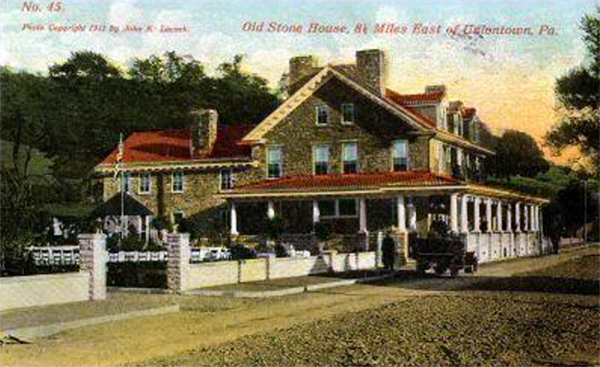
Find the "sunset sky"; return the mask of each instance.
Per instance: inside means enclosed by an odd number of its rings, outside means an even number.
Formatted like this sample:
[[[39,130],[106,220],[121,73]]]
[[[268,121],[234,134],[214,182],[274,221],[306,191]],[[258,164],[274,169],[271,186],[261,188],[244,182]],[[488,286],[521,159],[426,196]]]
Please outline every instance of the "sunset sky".
[[[389,65],[388,85],[402,93],[419,92],[428,84],[446,84],[450,96],[477,108],[481,117],[498,133],[505,129],[517,129],[532,134],[538,141],[557,120],[553,88],[556,78],[585,60],[585,50],[578,27],[579,18],[595,9],[595,1],[474,1],[274,1],[195,1],[173,0],[167,1],[131,0],[97,1],[64,0],[60,12],[49,12],[46,7],[53,1],[3,0],[0,5],[0,64],[38,72],[46,72],[49,64],[65,60],[73,50],[90,50],[104,54],[115,63],[125,65],[133,57],[144,57],[174,49],[179,54],[188,54],[203,62],[211,73],[220,62],[230,60],[236,54],[246,54],[246,70],[265,76],[274,87],[282,73],[286,71],[288,59],[295,55],[317,54],[321,63],[351,62],[357,49],[380,48],[385,50]],[[347,25],[350,33],[330,34],[243,32],[244,22],[298,24],[305,27],[314,22],[326,25]],[[481,37],[452,37],[446,33],[446,29],[457,24],[461,27],[466,24],[514,27],[531,27],[532,35],[485,35]],[[408,26],[408,34],[388,35],[376,34],[372,31],[375,23],[392,23]],[[440,27],[441,34],[417,35],[410,33],[415,23]],[[48,30],[51,25],[84,25],[85,32],[58,32]],[[171,27],[186,26],[188,33],[161,33],[158,29],[163,25]],[[366,23],[368,34],[353,33],[356,23]],[[122,32],[126,24],[142,26],[143,32]],[[107,25],[107,32],[90,32],[91,24]],[[24,3],[40,5],[41,12],[23,10]],[[554,28],[554,35],[537,34],[543,25]],[[108,25],[119,26],[120,32],[108,32]],[[144,32],[149,24],[157,28],[155,32]],[[37,31],[28,30],[37,25],[45,28]]]

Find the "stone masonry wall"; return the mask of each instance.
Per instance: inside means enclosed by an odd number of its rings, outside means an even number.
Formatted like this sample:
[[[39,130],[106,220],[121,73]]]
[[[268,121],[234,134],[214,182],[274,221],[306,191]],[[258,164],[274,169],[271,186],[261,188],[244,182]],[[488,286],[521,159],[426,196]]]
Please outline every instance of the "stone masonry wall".
[[[418,138],[408,133],[411,128],[408,123],[404,124],[383,109],[375,105],[358,93],[337,80],[331,80],[299,106],[264,136],[268,145],[283,145],[283,176],[312,174],[312,149],[315,144],[329,144],[330,168],[333,172],[341,172],[341,146],[343,141],[358,141],[359,164],[361,172],[379,172],[391,170],[391,148],[393,140],[402,139],[409,139],[409,149],[410,169],[428,169],[428,138]],[[341,124],[341,103],[355,103],[355,123],[351,125]],[[317,126],[315,122],[315,107],[323,104],[329,105],[330,111],[329,123],[325,126]]]

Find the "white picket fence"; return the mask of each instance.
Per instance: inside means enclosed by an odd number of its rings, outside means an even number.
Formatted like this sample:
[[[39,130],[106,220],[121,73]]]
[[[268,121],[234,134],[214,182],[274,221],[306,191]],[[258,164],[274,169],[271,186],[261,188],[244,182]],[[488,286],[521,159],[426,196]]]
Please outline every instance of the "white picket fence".
[[[32,246],[27,249],[32,253],[35,265],[74,265],[79,264],[79,259],[80,255],[78,246],[56,246],[50,247]],[[108,263],[134,262],[167,261],[168,255],[167,250],[161,251],[122,251],[115,253],[108,253]],[[229,260],[231,255],[228,249],[224,247],[195,247],[190,248],[191,254],[191,263],[207,261]]]

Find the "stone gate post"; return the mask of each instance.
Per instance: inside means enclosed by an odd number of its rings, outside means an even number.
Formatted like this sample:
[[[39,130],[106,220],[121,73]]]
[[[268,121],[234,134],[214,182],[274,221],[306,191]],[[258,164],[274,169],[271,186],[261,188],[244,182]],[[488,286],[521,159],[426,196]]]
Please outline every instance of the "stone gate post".
[[[106,248],[106,235],[98,232],[93,234],[80,234],[78,238],[80,249],[80,267],[81,271],[89,273],[89,300],[101,300],[106,298],[106,276],[107,268],[106,264],[108,259]]]
[[[190,252],[189,243],[189,233],[168,233],[167,236],[168,259],[167,257],[167,282],[168,288],[171,292],[176,293],[184,292],[189,289]]]

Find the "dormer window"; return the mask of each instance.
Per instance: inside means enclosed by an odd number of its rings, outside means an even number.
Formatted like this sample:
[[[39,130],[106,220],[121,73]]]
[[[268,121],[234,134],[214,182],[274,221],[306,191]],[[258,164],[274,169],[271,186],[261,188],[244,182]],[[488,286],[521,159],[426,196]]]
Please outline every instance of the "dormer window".
[[[315,108],[316,114],[315,118],[316,120],[316,125],[320,126],[327,125],[329,121],[329,107],[326,105],[320,105]]]
[[[342,153],[343,173],[347,174],[350,173],[358,173],[358,157],[357,142],[347,142],[342,144]]]
[[[314,171],[314,175],[323,175],[328,173],[329,169],[329,146],[325,145],[319,145],[314,147],[313,151]]]
[[[403,171],[408,171],[408,140],[398,140],[394,141],[392,149],[392,168],[394,172]]]
[[[341,105],[342,116],[342,120],[341,123],[344,124],[349,125],[354,124],[355,118],[355,113],[354,104],[352,103],[345,103]]]

